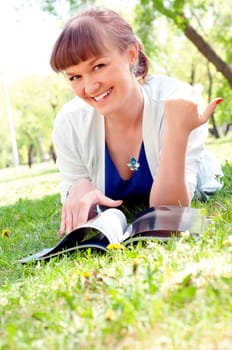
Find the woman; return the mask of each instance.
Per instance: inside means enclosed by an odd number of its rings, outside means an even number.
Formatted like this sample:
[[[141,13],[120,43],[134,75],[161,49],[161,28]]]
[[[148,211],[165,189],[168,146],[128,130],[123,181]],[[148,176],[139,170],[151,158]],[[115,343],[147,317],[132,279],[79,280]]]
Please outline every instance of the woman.
[[[162,204],[189,206],[199,183],[200,165],[204,160],[204,143],[207,136],[207,121],[222,98],[216,98],[206,108],[196,89],[185,83],[169,78],[148,75],[149,63],[141,44],[135,36],[130,25],[116,13],[109,9],[89,8],[68,22],[54,45],[50,63],[55,72],[63,72],[69,81],[76,96],[61,109],[54,123],[53,140],[57,154],[57,162],[61,176],[61,199],[63,203],[60,234],[71,231],[84,222],[92,215],[92,209],[96,204],[112,207],[120,206],[123,201],[147,200],[147,204],[154,206]],[[220,184],[215,183],[211,191],[215,191]],[[210,175],[212,180],[215,174]]]

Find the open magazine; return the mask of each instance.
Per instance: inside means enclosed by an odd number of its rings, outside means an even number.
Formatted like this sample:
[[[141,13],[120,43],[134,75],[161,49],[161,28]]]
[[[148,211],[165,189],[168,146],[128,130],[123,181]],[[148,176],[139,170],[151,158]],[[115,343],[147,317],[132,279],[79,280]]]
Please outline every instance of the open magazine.
[[[120,209],[114,208],[109,208],[101,212],[94,218],[90,220],[85,224],[79,227],[62,238],[57,245],[51,248],[46,248],[37,253],[18,260],[22,263],[26,263],[30,261],[45,260],[58,255],[68,252],[72,252],[78,249],[91,248],[95,248],[103,251],[107,251],[107,246],[112,243],[120,243],[124,245],[128,245],[143,240],[153,240],[166,241],[173,237],[180,237],[181,232],[189,231],[190,234],[200,234],[206,230],[207,225],[207,221],[201,210],[196,208],[175,206],[164,206],[164,205],[146,209],[138,213],[130,223],[128,223],[125,215]]]

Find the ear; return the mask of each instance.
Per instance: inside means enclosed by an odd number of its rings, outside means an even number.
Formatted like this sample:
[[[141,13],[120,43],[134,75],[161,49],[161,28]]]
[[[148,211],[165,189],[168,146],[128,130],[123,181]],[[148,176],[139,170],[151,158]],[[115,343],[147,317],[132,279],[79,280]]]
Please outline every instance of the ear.
[[[137,43],[133,43],[129,45],[127,50],[128,52],[128,57],[129,65],[132,66],[136,64],[137,63],[138,57],[139,48]]]

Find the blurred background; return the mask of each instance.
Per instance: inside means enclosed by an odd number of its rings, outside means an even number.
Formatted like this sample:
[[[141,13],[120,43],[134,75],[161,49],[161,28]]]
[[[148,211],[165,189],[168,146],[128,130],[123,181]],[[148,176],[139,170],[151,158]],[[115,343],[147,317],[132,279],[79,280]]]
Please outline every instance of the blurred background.
[[[214,150],[220,161],[231,160],[232,130],[232,23],[227,0],[168,0],[164,1],[158,0],[149,1],[143,0],[111,1],[109,6],[108,1],[42,0],[10,0],[0,4],[0,158],[0,169],[15,167],[25,165],[31,168],[35,164],[56,160],[51,138],[51,134],[54,118],[62,105],[74,95],[62,75],[53,73],[49,65],[49,60],[52,47],[65,22],[80,9],[89,5],[106,6],[116,10],[131,23],[144,45],[151,62],[151,73],[171,76],[185,81],[191,84],[201,84],[206,102],[216,97],[223,97],[224,101],[216,111],[210,121],[208,145]],[[218,145],[224,144],[224,150],[223,155],[221,150],[217,153]]]

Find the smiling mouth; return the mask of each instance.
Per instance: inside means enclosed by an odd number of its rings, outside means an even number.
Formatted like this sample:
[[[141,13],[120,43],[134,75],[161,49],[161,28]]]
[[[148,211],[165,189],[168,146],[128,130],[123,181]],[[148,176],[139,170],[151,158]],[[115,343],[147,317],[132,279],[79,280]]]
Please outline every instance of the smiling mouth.
[[[98,102],[110,94],[112,90],[112,87],[103,93],[97,96],[93,97],[93,99],[97,102]]]

